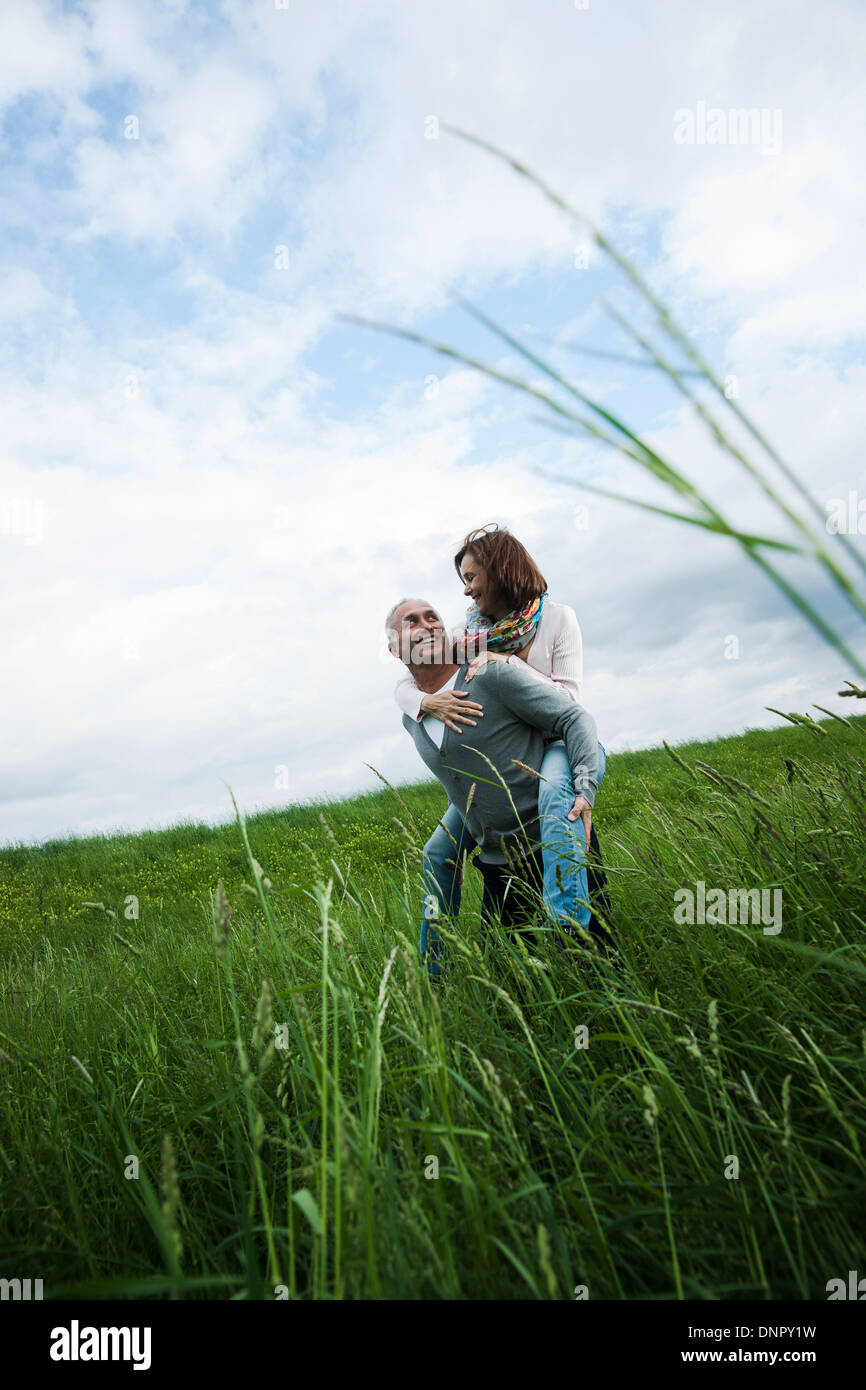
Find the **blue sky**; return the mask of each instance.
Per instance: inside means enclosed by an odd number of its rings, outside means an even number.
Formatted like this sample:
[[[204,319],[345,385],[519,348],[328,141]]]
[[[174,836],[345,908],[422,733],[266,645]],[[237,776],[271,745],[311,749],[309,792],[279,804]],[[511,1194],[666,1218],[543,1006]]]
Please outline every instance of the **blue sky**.
[[[509,526],[533,551],[556,598],[575,607],[584,636],[584,697],[610,750],[770,725],[767,709],[838,708],[845,665],[724,541],[580,492],[549,473],[669,502],[635,465],[599,446],[543,428],[528,401],[422,348],[338,320],[346,312],[402,324],[511,371],[527,368],[453,302],[461,293],[647,437],[746,528],[781,530],[769,506],[656,373],[568,350],[568,344],[635,353],[600,305],[605,297],[644,329],[652,324],[619,273],[595,253],[576,269],[581,234],[510,169],[454,137],[425,138],[433,115],[508,149],[594,220],[662,296],[720,374],[736,376],[740,402],[805,480],[820,503],[866,488],[861,445],[866,418],[863,164],[866,147],[860,68],[866,13],[852,1],[710,5],[508,0],[414,6],[383,0],[337,0],[325,6],[234,0],[220,3],[6,0],[0,12],[2,517],[5,710],[0,838],[14,842],[232,816],[226,780],[246,811],[283,804],[289,798],[334,797],[378,786],[369,762],[395,783],[423,776],[391,695],[400,671],[384,650],[382,618],[401,594],[430,598],[454,622],[465,608],[450,558],[467,530],[493,520]],[[699,106],[780,112],[782,147],[769,152],[747,142],[684,146],[674,141],[675,112]],[[798,572],[815,603],[858,643],[857,621],[809,570]]]

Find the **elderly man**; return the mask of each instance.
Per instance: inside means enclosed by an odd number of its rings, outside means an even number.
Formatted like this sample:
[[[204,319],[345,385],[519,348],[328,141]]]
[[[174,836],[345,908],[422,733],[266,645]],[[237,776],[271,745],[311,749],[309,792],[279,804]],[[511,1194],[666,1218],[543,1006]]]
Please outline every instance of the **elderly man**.
[[[482,918],[486,923],[496,907],[504,925],[511,926],[531,915],[533,897],[542,891],[541,841],[549,837],[540,834],[538,777],[547,735],[563,739],[572,771],[575,799],[567,819],[582,820],[587,844],[593,844],[591,814],[599,778],[599,748],[594,718],[566,695],[530,674],[519,659],[482,665],[473,685],[476,702],[465,702],[467,662],[461,661],[437,612],[427,602],[408,599],[392,608],[386,623],[389,650],[409,667],[418,686],[427,693],[451,691],[468,729],[429,716],[417,721],[404,714],[403,722],[425,764],[442,783],[466,825],[466,839],[454,849],[458,855],[468,839],[482,851],[475,862],[484,879]],[[420,945],[432,975],[438,975],[443,956],[439,936],[427,923],[455,910],[455,904],[445,901],[425,853],[424,876],[428,892]],[[585,920],[590,922],[589,891],[587,886]],[[586,876],[581,847],[581,872]]]

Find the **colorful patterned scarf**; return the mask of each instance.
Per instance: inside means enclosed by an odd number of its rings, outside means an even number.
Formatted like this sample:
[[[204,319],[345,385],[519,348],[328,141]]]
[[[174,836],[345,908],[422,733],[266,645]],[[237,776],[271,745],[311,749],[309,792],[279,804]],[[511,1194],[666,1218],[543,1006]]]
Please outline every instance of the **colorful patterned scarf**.
[[[533,639],[542,612],[544,600],[548,595],[546,590],[541,596],[533,599],[522,608],[511,612],[492,624],[479,611],[474,603],[467,611],[465,632],[462,640],[465,645],[465,659],[470,660],[481,651],[488,650],[498,653],[510,653],[519,651]]]

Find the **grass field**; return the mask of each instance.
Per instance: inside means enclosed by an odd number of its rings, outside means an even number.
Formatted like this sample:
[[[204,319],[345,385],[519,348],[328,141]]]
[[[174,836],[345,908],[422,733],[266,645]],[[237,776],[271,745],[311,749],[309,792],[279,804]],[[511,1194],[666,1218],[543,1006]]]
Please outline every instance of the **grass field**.
[[[419,849],[446,806],[437,783],[261,815],[216,829],[193,825],[133,836],[98,837],[0,851],[0,1169],[0,1277],[43,1278],[47,1296],[331,1299],[826,1298],[826,1281],[866,1267],[866,1062],[864,884],[866,849],[866,722],[863,718],[611,757],[594,813],[610,881],[619,966],[544,933],[531,948],[499,931],[485,951],[479,944],[479,875],[471,869],[448,978],[434,985],[417,959]],[[776,935],[756,923],[677,923],[674,893],[701,881],[710,889],[781,889],[784,920]]]

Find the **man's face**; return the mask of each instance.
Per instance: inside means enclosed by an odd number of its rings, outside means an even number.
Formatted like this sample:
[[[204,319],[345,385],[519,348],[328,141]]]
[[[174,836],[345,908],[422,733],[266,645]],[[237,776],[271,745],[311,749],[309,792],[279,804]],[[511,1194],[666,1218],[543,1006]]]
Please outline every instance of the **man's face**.
[[[439,615],[430,605],[424,602],[411,600],[403,604],[395,613],[392,621],[398,635],[398,648],[390,642],[389,649],[406,664],[442,664],[451,659],[450,640]]]

